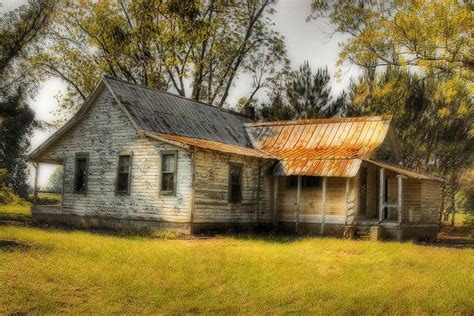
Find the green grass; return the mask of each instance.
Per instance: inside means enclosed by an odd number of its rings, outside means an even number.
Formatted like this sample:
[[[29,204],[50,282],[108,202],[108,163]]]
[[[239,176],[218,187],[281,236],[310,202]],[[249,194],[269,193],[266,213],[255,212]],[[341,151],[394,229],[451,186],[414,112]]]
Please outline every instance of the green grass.
[[[0,313],[163,313],[167,314],[184,313],[254,314],[287,313],[370,314],[393,313],[455,313],[472,314],[474,310],[474,250],[427,247],[409,243],[354,241],[314,238],[286,239],[224,237],[200,240],[169,240],[140,237],[124,237],[77,231],[46,230],[35,228],[0,226],[0,239],[16,240],[29,246],[20,248],[0,247]]]

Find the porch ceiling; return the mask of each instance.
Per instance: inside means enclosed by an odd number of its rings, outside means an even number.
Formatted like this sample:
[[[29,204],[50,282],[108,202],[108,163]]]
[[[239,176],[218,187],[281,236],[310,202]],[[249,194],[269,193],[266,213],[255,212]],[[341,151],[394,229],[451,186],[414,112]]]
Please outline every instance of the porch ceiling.
[[[273,172],[273,175],[278,176],[301,175],[317,176],[340,177],[354,177],[357,173],[360,167],[362,160],[360,159],[295,159],[288,160],[281,160],[276,166]]]

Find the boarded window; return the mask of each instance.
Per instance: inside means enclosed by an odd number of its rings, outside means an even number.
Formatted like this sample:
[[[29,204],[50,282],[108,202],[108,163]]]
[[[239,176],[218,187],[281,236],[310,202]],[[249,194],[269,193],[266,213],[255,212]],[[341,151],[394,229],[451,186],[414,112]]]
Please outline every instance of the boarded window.
[[[116,192],[123,194],[129,194],[130,192],[131,170],[131,166],[132,156],[129,154],[125,155],[119,155],[117,170],[116,181]]]
[[[162,170],[161,177],[161,193],[166,194],[175,194],[176,188],[176,181],[177,159],[177,152],[166,152],[162,154],[162,167],[161,172]]]
[[[76,193],[80,193],[84,194],[87,192],[88,170],[88,159],[89,161],[88,153],[77,153],[75,159],[75,164],[74,187],[74,192]]]
[[[314,176],[302,176],[302,188],[320,187],[321,179],[320,177]],[[287,186],[291,188],[297,188],[298,176],[288,176],[287,179]]]
[[[242,201],[242,172],[243,168],[242,165],[238,164],[230,164],[229,167],[229,202],[234,203],[238,203]]]

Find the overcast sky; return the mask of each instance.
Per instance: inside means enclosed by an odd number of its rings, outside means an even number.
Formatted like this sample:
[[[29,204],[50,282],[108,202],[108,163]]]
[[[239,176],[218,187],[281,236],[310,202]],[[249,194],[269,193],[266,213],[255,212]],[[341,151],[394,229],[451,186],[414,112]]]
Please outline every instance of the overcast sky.
[[[310,12],[310,0],[280,0],[275,7],[277,11],[273,17],[275,28],[285,37],[288,54],[293,67],[297,67],[307,59],[313,68],[327,66],[332,76],[334,76],[339,50],[339,43],[342,39],[341,35],[329,36],[332,27],[323,21],[314,21],[306,22],[306,18]],[[48,121],[54,118],[53,112],[57,109],[58,104],[55,96],[66,88],[59,79],[51,79],[44,82],[38,93],[30,103],[38,119]],[[242,77],[237,82],[230,96],[229,103],[233,103],[242,96],[248,95],[247,91],[251,88],[250,83],[246,78]],[[351,77],[357,74],[357,70],[353,68],[344,68],[340,82],[332,81],[331,85],[333,92],[337,94],[348,84]],[[35,131],[32,141],[32,148],[36,147],[55,131]],[[54,171],[54,167],[45,165],[41,169],[39,183],[40,187],[46,185],[50,174]],[[22,0],[0,0],[3,4],[2,11],[9,10],[26,1]]]

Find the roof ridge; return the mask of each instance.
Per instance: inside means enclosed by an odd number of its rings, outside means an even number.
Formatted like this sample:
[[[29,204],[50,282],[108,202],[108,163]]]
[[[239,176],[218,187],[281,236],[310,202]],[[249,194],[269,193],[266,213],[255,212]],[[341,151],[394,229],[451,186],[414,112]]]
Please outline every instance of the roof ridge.
[[[332,118],[312,119],[293,120],[279,121],[260,122],[250,123],[245,123],[246,127],[271,126],[292,125],[316,124],[327,123],[351,122],[364,121],[389,121],[392,119],[392,115],[383,115],[379,116],[369,116],[347,117]]]
[[[252,120],[244,114],[241,113],[233,110],[219,107],[215,106],[211,104],[196,100],[186,97],[169,92],[147,86],[142,84],[134,83],[119,78],[113,77],[107,74],[103,74],[103,78],[105,79],[109,79],[122,82],[130,85],[138,87],[143,88],[160,93],[166,94],[175,97],[179,98],[200,104],[211,107],[215,108],[224,112],[228,112],[228,113],[240,116],[248,119]],[[249,123],[244,123],[247,124],[251,124]]]

